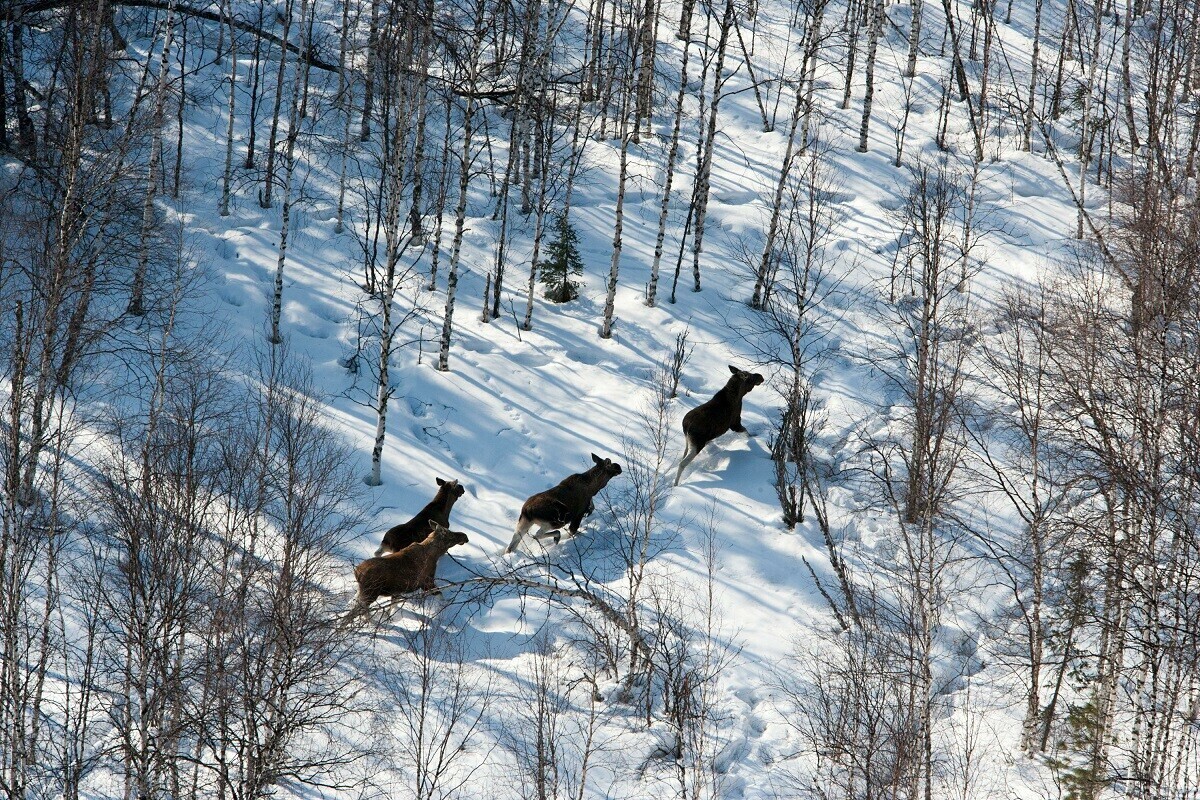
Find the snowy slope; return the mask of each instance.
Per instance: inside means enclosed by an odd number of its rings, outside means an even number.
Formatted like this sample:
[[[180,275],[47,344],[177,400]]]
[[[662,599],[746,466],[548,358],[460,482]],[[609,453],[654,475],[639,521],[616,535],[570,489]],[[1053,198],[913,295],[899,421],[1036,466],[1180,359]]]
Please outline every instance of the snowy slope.
[[[655,372],[685,328],[695,348],[671,411],[671,458],[683,453],[679,419],[725,383],[728,365],[755,369],[744,251],[757,254],[783,151],[791,89],[784,90],[775,131],[764,132],[745,68],[731,71],[720,119],[703,262],[704,291],[690,292],[688,252],[676,304],[641,302],[652,256],[669,119],[666,102],[653,139],[632,146],[615,334],[610,341],[597,337],[611,247],[618,145],[610,140],[590,141],[572,219],[581,236],[586,270],[581,299],[558,308],[538,299],[532,332],[517,332],[508,302],[521,314],[532,224],[522,220],[512,243],[501,318],[479,322],[484,278],[496,255],[494,203],[478,180],[469,210],[450,373],[434,370],[445,278],[433,293],[407,289],[403,304],[421,307],[400,338],[413,342],[396,353],[382,486],[363,490],[370,519],[335,590],[351,602],[353,559],[370,556],[385,528],[410,517],[435,493],[434,476],[459,479],[468,489],[453,511],[453,526],[472,538],[439,573],[446,582],[501,571],[541,557],[543,546],[527,541],[520,554],[501,558],[524,498],[590,466],[590,452],[624,461],[623,441],[645,449],[649,436],[637,417],[651,399]],[[715,600],[728,661],[713,686],[720,720],[713,732],[720,796],[754,798],[788,794],[778,761],[797,750],[774,689],[790,654],[835,623],[801,559],[831,578],[820,534],[811,519],[788,532],[774,497],[767,439],[778,401],[768,384],[748,395],[743,419],[750,435],[727,434],[704,451],[666,502],[662,526],[680,531],[652,567],[699,609],[706,583],[705,536],[710,518],[716,542]],[[894,126],[904,102],[898,67],[904,57],[907,7],[888,7],[895,24],[885,27],[869,153],[856,152],[862,84],[848,110],[840,110],[839,45],[828,45],[818,77],[819,139],[827,146],[838,221],[832,250],[842,286],[822,312],[830,327],[826,354],[813,379],[826,415],[820,450],[847,466],[857,464],[859,435],[881,429],[898,398],[868,360],[893,334],[879,308],[896,250],[895,210],[909,173],[894,166]],[[357,245],[351,232],[334,233],[335,166],[314,155],[302,167],[307,201],[297,207],[285,274],[283,329],[292,351],[311,361],[330,421],[356,448],[355,472],[367,475],[375,421],[369,407],[370,373],[350,374],[342,363],[355,350],[361,290],[355,279]],[[223,150],[220,91],[187,122],[188,190],[179,205],[188,244],[207,277],[203,310],[250,361],[248,342],[265,337],[279,228],[279,209],[262,210],[248,193],[237,195],[230,218],[215,212]],[[409,630],[444,604],[443,621],[465,645],[467,659],[491,680],[495,698],[470,747],[484,765],[473,775],[470,795],[514,796],[513,764],[506,752],[537,632],[548,630],[567,671],[573,662],[571,616],[561,609],[500,594],[481,605],[463,605],[452,591],[416,612],[376,613],[380,629],[359,634],[378,659],[405,643],[387,630]],[[975,199],[989,229],[976,253],[984,259],[972,290],[982,315],[1003,287],[1052,269],[1070,240],[1075,211],[1052,161],[1019,150],[1015,132],[988,139]],[[607,686],[605,735],[621,743],[600,754],[591,797],[655,795],[654,741]],[[930,55],[919,62],[906,141],[906,161],[945,159],[969,175],[971,147],[961,106],[952,109],[948,154],[933,144],[946,59]],[[993,762],[984,771],[993,788],[1019,779],[1008,759],[1022,709],[1007,706],[1004,670],[972,677],[979,690],[952,695],[964,725],[982,716]],[[757,71],[773,79],[799,61],[785,3],[762,3],[755,34]],[[861,483],[834,488],[834,528],[868,551],[891,518],[872,506]],[[673,266],[695,161],[696,105],[692,98],[663,267]],[[1028,50],[1028,12],[999,32],[1017,69]],[[583,540],[616,536],[602,512],[585,521]],[[663,65],[678,64],[679,44],[664,24],[658,53]],[[564,541],[557,559],[604,544]],[[985,612],[988,596],[963,613]],[[622,478],[615,479],[607,495],[620,496]],[[781,89],[777,80],[768,86],[768,104]],[[427,248],[416,263],[423,274]]]

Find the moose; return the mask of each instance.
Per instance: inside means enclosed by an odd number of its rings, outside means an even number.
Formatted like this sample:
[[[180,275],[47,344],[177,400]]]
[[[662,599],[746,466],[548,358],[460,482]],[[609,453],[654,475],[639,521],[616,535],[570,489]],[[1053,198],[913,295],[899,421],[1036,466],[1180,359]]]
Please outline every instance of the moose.
[[[754,387],[764,383],[764,378],[761,374],[744,371],[730,365],[729,369],[732,375],[723,388],[718,391],[713,398],[688,412],[683,418],[682,425],[685,437],[685,451],[674,484],[678,485],[683,471],[708,443],[728,431],[746,432],[741,422],[742,400]]]
[[[450,530],[435,521],[429,521],[429,534],[423,541],[411,544],[397,552],[364,560],[355,568],[355,577],[359,587],[354,605],[343,620],[343,625],[369,608],[379,596],[393,597],[418,591],[435,592],[434,576],[438,560],[452,547],[468,543],[468,536],[464,533]]]
[[[582,473],[570,475],[554,487],[529,497],[523,504],[513,538],[504,553],[511,553],[530,529],[536,525],[534,538],[539,539],[552,534],[556,543],[560,542],[560,529],[568,524],[570,535],[576,535],[583,517],[594,511],[593,497],[614,477],[622,473],[621,466],[608,458],[604,458],[592,453],[593,467]]]
[[[456,478],[448,481],[437,476],[436,481],[439,488],[433,500],[426,505],[414,518],[391,528],[385,533],[381,544],[373,554],[377,557],[390,553],[396,553],[411,544],[421,542],[426,539],[431,529],[431,522],[445,528],[449,528],[449,518],[452,507],[465,491]]]

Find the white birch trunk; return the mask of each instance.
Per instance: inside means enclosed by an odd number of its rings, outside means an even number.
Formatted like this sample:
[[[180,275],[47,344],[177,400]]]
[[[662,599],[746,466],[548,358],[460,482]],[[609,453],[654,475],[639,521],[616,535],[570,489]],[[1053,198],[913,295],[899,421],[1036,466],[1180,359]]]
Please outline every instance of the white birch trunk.
[[[299,133],[300,121],[299,116],[300,90],[308,64],[299,60],[293,78],[288,120],[288,128],[284,158],[285,175],[282,199],[280,237],[272,297],[270,343],[275,346],[283,342],[280,327],[283,281],[289,237],[292,200],[292,190],[295,167],[295,148]],[[307,30],[303,22],[308,16],[308,0],[301,0],[302,31]],[[302,45],[307,52],[307,37],[302,36]],[[277,93],[282,91],[281,85]]]
[[[813,106],[817,60],[817,54],[822,40],[821,31],[823,23],[823,16],[826,4],[822,2],[815,10],[812,23],[812,30],[808,32],[803,64],[806,68],[802,72],[802,88],[804,92],[804,106],[802,132],[800,138],[800,153],[805,152],[809,141],[809,135]]]
[[[464,139],[459,180],[459,193],[455,213],[455,229],[447,280],[447,295],[437,369],[444,372],[449,371],[449,357],[453,323],[452,324],[458,278],[458,271],[465,221],[470,176],[473,130],[472,117],[474,109],[474,98],[468,97],[466,108],[466,118],[464,124]]]
[[[381,324],[379,374],[376,397],[376,407],[377,421],[374,442],[372,450],[371,473],[365,482],[370,486],[381,486],[381,459],[386,436],[387,414],[391,392],[389,370],[390,353],[393,339],[391,321],[391,295],[384,295],[382,304],[382,319]]]
[[[1102,16],[1096,15],[1093,40],[1092,57],[1089,67],[1082,112],[1079,157],[1080,161],[1079,178],[1077,226],[1075,237],[1078,241],[1084,238],[1086,192],[1086,176],[1091,154],[1091,148],[1088,132],[1092,108],[1092,98],[1094,91],[1102,28]]]
[[[622,117],[622,145],[620,153],[620,162],[618,188],[616,203],[613,245],[607,291],[602,323],[599,334],[602,339],[611,338],[615,305],[615,297],[618,281],[620,256],[622,247],[623,219],[623,209],[626,190],[628,151],[631,136],[628,132],[628,115]]]
[[[863,106],[863,114],[860,127],[858,152],[868,152],[868,135],[872,111],[874,89],[876,58],[878,47],[878,42],[884,17],[883,0],[873,0],[873,9],[868,38],[867,58],[864,67],[866,85]]]
[[[914,77],[919,49],[923,0],[912,0],[912,17],[909,35],[908,50],[906,65],[902,77]]]
[[[1022,144],[1022,149],[1027,152],[1031,151],[1031,138],[1036,105],[1037,85],[1039,74],[1038,68],[1040,44],[1039,44],[1043,6],[1043,0],[1036,0],[1034,26],[1032,38],[1031,73],[1029,87],[1029,104],[1025,117]]]
[[[688,78],[689,43],[684,42],[681,64],[680,83],[675,102],[675,112],[670,143],[665,167],[666,171],[662,199],[660,204],[658,224],[650,280],[647,287],[645,302],[647,306],[654,307],[656,302],[660,265],[665,243],[666,226],[670,204],[670,195],[674,181],[675,163],[678,156],[682,118]]]
[[[334,232],[341,234],[344,230],[344,216],[347,174],[348,153],[350,146],[351,121],[353,105],[351,96],[351,84],[347,76],[347,57],[350,21],[349,20],[349,8],[350,0],[343,0],[339,52],[339,66],[337,100],[343,111],[342,147],[340,148],[339,185]]]
[[[153,115],[153,134],[147,172],[147,190],[144,200],[138,259],[127,313],[136,316],[145,315],[144,294],[149,262],[149,244],[150,232],[154,225],[154,202],[156,198],[161,162],[161,131],[164,120],[167,78],[169,73],[169,59],[173,38],[173,27],[175,2],[168,6],[165,20],[164,39],[156,85]]]
[[[237,35],[229,0],[223,3],[223,9],[227,16],[230,38],[230,56],[231,60],[229,76],[230,84],[228,106],[228,115],[226,131],[226,146],[223,172],[221,197],[219,203],[219,215],[223,217],[230,216],[229,206],[231,193],[232,167],[234,144],[234,128],[236,108],[236,81],[238,64]]]
[[[274,203],[273,194],[276,165],[276,146],[286,68],[288,48],[281,45],[275,92],[273,102],[272,119],[266,149],[267,162],[265,168],[264,185],[259,197],[261,209],[272,208]],[[287,42],[290,36],[292,19],[293,0],[287,0],[284,7],[281,40]],[[294,90],[293,96],[299,93]]]
[[[733,0],[726,0],[725,7],[720,27],[718,50],[714,71],[713,94],[709,110],[709,114],[702,158],[698,173],[694,199],[696,210],[693,246],[693,274],[694,280],[693,291],[697,292],[701,291],[700,264],[714,150],[720,100],[724,81],[722,75],[730,31],[735,23]]]

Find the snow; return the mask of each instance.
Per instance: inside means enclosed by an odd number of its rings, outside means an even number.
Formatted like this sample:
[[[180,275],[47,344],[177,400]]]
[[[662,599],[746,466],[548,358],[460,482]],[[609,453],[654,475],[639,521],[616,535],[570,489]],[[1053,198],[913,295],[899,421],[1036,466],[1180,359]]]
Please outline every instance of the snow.
[[[543,546],[527,540],[510,560],[500,558],[524,498],[590,466],[590,452],[624,461],[623,443],[650,445],[638,415],[652,398],[654,374],[684,329],[695,346],[672,409],[670,457],[682,454],[681,416],[724,385],[728,366],[754,367],[754,351],[742,337],[750,315],[744,251],[757,254],[783,150],[790,89],[785,92],[775,132],[764,133],[745,69],[731,76],[721,113],[702,265],[703,292],[691,292],[690,246],[684,257],[677,304],[666,303],[695,158],[696,108],[684,132],[657,308],[641,302],[654,246],[664,154],[671,129],[666,102],[653,139],[630,147],[631,181],[612,340],[597,337],[611,248],[618,142],[593,139],[571,217],[582,241],[586,269],[580,299],[559,307],[538,298],[531,331],[518,331],[509,306],[523,311],[532,223],[516,216],[499,319],[479,322],[484,277],[494,262],[497,230],[484,180],[474,182],[464,246],[449,373],[434,370],[449,253],[445,249],[436,292],[405,290],[402,305],[419,309],[402,330],[391,370],[395,389],[383,457],[383,486],[363,489],[369,519],[333,588],[351,602],[354,561],[371,556],[384,529],[411,516],[434,495],[434,477],[457,478],[467,489],[452,513],[452,526],[472,538],[439,568],[439,579],[453,582],[541,558]],[[706,578],[704,534],[710,518],[718,552],[714,575],[719,634],[730,660],[715,682],[720,750],[712,763],[724,798],[777,797],[777,767],[797,746],[775,703],[779,672],[796,648],[836,626],[802,559],[827,583],[833,581],[819,531],[811,520],[787,532],[774,496],[767,438],[777,401],[768,383],[746,397],[743,420],[749,434],[727,433],[704,450],[666,501],[661,524],[680,535],[652,566],[693,603],[700,601]],[[868,360],[893,335],[876,302],[895,256],[894,210],[907,181],[906,170],[895,168],[893,126],[904,101],[897,70],[907,42],[894,28],[881,44],[878,91],[868,153],[856,152],[862,85],[848,110],[840,110],[841,84],[828,64],[820,72],[818,138],[828,149],[838,217],[833,271],[846,282],[825,313],[832,330],[813,382],[827,417],[819,447],[835,460],[855,462],[860,433],[882,430],[897,398]],[[359,247],[351,231],[335,234],[336,162],[313,155],[299,177],[308,200],[296,208],[284,279],[283,331],[292,351],[310,362],[331,425],[354,446],[356,474],[368,475],[375,420],[368,406],[371,373],[350,374],[342,365],[354,351],[363,296],[355,275]],[[186,135],[188,189],[181,203],[188,252],[206,279],[197,312],[223,333],[243,370],[251,371],[251,342],[265,338],[278,241],[279,209],[259,209],[250,186],[235,194],[230,217],[218,216],[224,101],[217,91],[190,115]],[[1031,282],[1068,247],[1076,214],[1052,161],[1019,150],[1011,131],[981,166],[976,201],[989,230],[978,252],[987,254],[973,291],[982,311],[1004,286]],[[470,661],[491,676],[499,699],[479,737],[502,742],[521,702],[518,690],[537,631],[549,629],[568,662],[571,619],[557,604],[499,596],[481,607],[458,606],[452,593],[401,613],[374,611],[380,631],[360,634],[382,656],[405,643],[386,631],[413,627],[424,614],[456,632]],[[994,757],[987,780],[1020,796],[1025,764],[1006,762],[1023,709],[1007,706],[1004,670],[980,664],[968,710],[960,685],[946,714],[983,714]],[[932,144],[944,59],[923,57],[915,84],[905,161],[947,159],[968,172],[970,147],[960,106],[952,111],[949,157]],[[591,797],[651,795],[651,781],[636,770],[654,739],[618,711],[603,724],[621,744],[603,755]],[[888,514],[871,508],[860,484],[834,488],[835,524],[848,541],[869,552],[882,544]],[[758,73],[777,77],[787,16],[783,3],[764,3],[756,34]],[[512,796],[511,766],[498,756],[476,774],[470,794]],[[600,513],[585,521],[580,541],[564,540],[559,549],[599,547],[614,534]],[[1020,15],[1003,33],[1010,58],[1021,58],[1028,24]],[[677,64],[678,45],[664,22],[659,53],[668,74]],[[1088,204],[1098,209],[1107,200],[1093,187]],[[420,275],[428,269],[427,250],[414,262]],[[623,490],[617,477],[607,495]]]

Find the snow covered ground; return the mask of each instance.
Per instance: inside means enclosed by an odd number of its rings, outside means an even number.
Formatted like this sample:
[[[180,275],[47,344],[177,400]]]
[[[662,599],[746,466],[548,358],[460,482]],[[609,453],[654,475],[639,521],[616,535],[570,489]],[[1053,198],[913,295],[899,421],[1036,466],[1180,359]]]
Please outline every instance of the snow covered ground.
[[[627,447],[646,452],[652,441],[640,415],[652,400],[655,376],[684,330],[693,346],[671,414],[668,479],[684,446],[679,420],[723,385],[730,366],[771,371],[757,364],[746,253],[757,255],[784,148],[791,89],[785,88],[775,131],[764,132],[745,68],[731,69],[721,110],[702,268],[703,292],[690,292],[688,251],[676,303],[643,304],[654,244],[670,115],[665,101],[652,139],[633,145],[614,336],[598,338],[611,250],[619,142],[591,140],[572,210],[586,266],[580,299],[557,307],[538,298],[531,332],[519,331],[508,306],[523,311],[532,222],[517,218],[499,319],[479,322],[485,276],[495,258],[498,227],[485,180],[476,181],[470,203],[449,373],[434,369],[444,301],[444,271],[435,292],[405,288],[401,304],[419,309],[402,331],[391,369],[395,389],[383,458],[383,484],[362,490],[369,518],[333,589],[351,603],[354,562],[372,554],[385,528],[409,518],[435,494],[435,477],[457,478],[467,489],[453,510],[452,526],[471,537],[438,572],[447,583],[522,568],[536,575],[579,556],[601,559],[618,535],[601,502],[578,540],[547,547],[527,540],[516,555],[502,556],[524,499],[591,465],[591,452],[625,463]],[[742,417],[749,434],[728,433],[706,449],[667,497],[660,521],[665,546],[650,568],[700,630],[708,582],[707,541],[713,542],[714,638],[722,663],[711,694],[713,795],[731,798],[789,797],[800,748],[779,684],[795,677],[791,660],[837,626],[807,567],[833,586],[824,544],[813,518],[787,531],[774,494],[768,438],[780,400],[768,383],[747,396]],[[862,465],[862,438],[885,427],[901,400],[871,359],[895,337],[883,302],[897,247],[896,211],[911,174],[894,166],[895,130],[905,102],[899,67],[905,55],[908,7],[889,4],[868,153],[856,152],[863,86],[842,111],[839,45],[826,47],[818,74],[816,129],[835,191],[831,272],[843,281],[819,313],[829,330],[813,385],[826,415],[817,450],[845,466]],[[430,614],[463,645],[471,674],[490,685],[491,703],[467,747],[469,761],[481,763],[464,794],[518,794],[512,742],[525,734],[528,676],[543,639],[571,680],[580,677],[579,624],[562,606],[500,590],[483,603],[466,602],[465,589],[400,611],[374,611],[377,622],[359,631],[365,654],[386,660]],[[282,329],[292,353],[310,361],[329,421],[355,447],[355,472],[367,476],[375,427],[370,370],[352,373],[343,366],[356,349],[362,292],[356,276],[360,251],[352,232],[334,233],[335,163],[314,156],[301,162],[305,202],[297,204],[285,272]],[[261,209],[248,191],[237,195],[229,218],[215,213],[223,149],[222,93],[217,91],[187,121],[186,191],[179,204],[188,249],[205,275],[200,315],[211,319],[249,372],[255,343],[266,335],[278,240],[279,209]],[[975,313],[985,320],[1001,290],[1053,270],[1072,238],[1075,215],[1069,192],[1035,137],[1034,153],[1023,153],[1013,124],[987,140],[974,194],[983,233],[971,288]],[[954,620],[978,651],[969,676],[956,680],[940,730],[948,751],[962,754],[964,729],[978,736],[975,795],[1039,796],[1015,748],[1023,708],[1013,704],[1012,673],[991,662],[970,621],[998,598],[969,586]],[[669,759],[655,756],[663,726],[639,727],[637,709],[622,704],[616,675],[599,687],[603,711],[589,797],[654,797],[675,780]],[[931,31],[913,85],[904,161],[947,162],[954,171],[971,176],[971,143],[962,104],[952,105],[946,152],[934,144],[948,59],[938,56],[939,9],[927,8]],[[860,553],[870,553],[894,521],[860,478],[832,488],[833,528]],[[760,4],[754,67],[774,104],[784,54],[792,71],[799,60],[785,2]],[[664,260],[664,282],[669,283],[694,169],[697,107],[691,99]],[[1021,3],[1012,25],[997,29],[1014,69],[1026,70],[1030,11]],[[658,54],[667,75],[674,74],[680,46],[664,23]],[[619,505],[628,476],[615,478],[604,495]],[[424,274],[430,251],[405,255]],[[390,778],[386,765],[371,782],[385,791]],[[618,588],[625,579],[613,569],[598,574]],[[570,703],[582,715],[587,693],[574,692]]]

